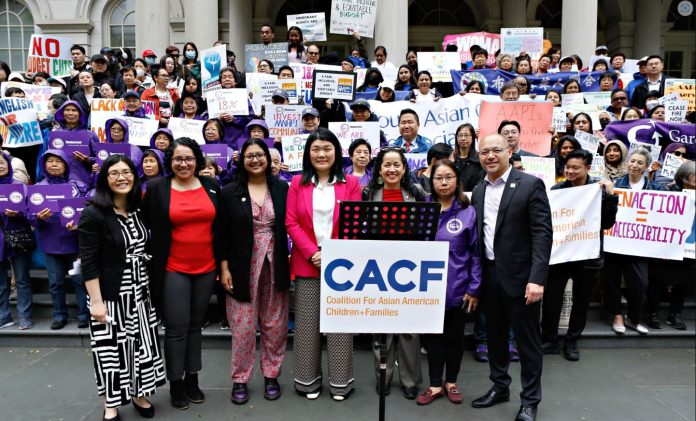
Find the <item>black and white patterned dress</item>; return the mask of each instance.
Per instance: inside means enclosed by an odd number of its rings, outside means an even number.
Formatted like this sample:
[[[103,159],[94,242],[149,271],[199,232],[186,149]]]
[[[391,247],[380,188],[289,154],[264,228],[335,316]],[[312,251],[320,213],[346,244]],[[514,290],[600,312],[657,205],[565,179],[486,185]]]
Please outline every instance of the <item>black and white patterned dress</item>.
[[[158,321],[152,308],[148,286],[149,282],[146,264],[150,257],[144,253],[149,234],[142,221],[140,210],[129,214],[128,218],[117,215],[126,248],[126,264],[120,289],[118,301],[104,301],[109,315],[112,319],[109,323],[102,324],[91,318],[90,333],[96,379],[99,395],[105,396],[107,407],[116,407],[130,403],[131,398],[152,395],[157,387],[165,383],[165,373],[157,331]]]

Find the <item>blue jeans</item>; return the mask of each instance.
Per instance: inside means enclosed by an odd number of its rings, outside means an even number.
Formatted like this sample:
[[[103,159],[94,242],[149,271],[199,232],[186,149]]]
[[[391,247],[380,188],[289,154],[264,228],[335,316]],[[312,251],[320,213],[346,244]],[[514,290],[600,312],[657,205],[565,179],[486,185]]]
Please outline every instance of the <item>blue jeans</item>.
[[[66,275],[72,267],[74,261],[78,258],[78,254],[69,254],[63,255],[46,253],[45,258],[48,275],[49,289],[53,303],[53,320],[67,320],[68,316],[64,284]],[[71,276],[75,292],[78,309],[78,320],[89,320],[90,313],[87,306],[86,299],[86,291],[80,275]]]
[[[9,284],[7,275],[8,265],[8,261],[6,260],[0,262],[0,325],[4,325],[4,324],[12,321],[12,317],[10,309],[9,300]]]
[[[32,315],[32,305],[33,293],[30,275],[31,257],[31,251],[13,256],[10,260],[13,268],[15,278],[17,294],[17,316],[20,320],[25,319],[31,319]]]

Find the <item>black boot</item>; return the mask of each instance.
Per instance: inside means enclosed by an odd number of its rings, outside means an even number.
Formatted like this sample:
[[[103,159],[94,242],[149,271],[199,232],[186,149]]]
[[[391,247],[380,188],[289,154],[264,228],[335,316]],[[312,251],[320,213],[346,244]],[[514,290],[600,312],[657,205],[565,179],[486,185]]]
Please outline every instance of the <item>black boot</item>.
[[[187,396],[189,401],[195,403],[203,403],[205,399],[204,393],[200,390],[198,383],[198,377],[197,373],[186,373],[184,378],[184,382],[185,392]]]
[[[186,394],[183,380],[176,380],[174,381],[170,381],[170,393],[171,403],[174,408],[183,410],[188,409],[189,405],[189,400]]]

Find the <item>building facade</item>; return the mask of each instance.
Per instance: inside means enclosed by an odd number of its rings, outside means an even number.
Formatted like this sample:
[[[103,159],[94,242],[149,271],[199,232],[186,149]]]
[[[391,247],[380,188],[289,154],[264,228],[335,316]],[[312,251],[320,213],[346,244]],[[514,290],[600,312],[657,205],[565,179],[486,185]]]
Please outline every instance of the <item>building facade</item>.
[[[576,53],[587,59],[598,44],[608,45],[610,52],[621,51],[630,59],[660,52],[665,58],[665,70],[669,75],[692,78],[696,59],[696,18],[692,2],[674,0],[377,0],[378,11],[374,37],[367,45],[374,48],[375,42],[386,47],[390,54],[389,60],[397,64],[403,62],[407,49],[439,50],[444,35],[479,31],[498,32],[501,27],[545,27],[545,38],[563,47],[564,53]],[[218,39],[226,43],[240,56],[246,43],[259,42],[259,27],[266,22],[275,26],[277,42],[286,40],[286,15],[317,11],[330,12],[331,0],[0,0],[0,60],[8,62],[13,70],[24,70],[31,33],[43,33],[70,37],[76,43],[85,46],[90,54],[97,52],[103,47],[130,47],[139,56],[144,49],[153,49],[160,55],[168,44],[182,46],[187,41],[193,41],[200,49],[210,46]],[[331,50],[345,56],[350,50],[350,37],[330,34],[328,40],[320,45],[326,51]],[[691,3],[691,14],[686,13]]]

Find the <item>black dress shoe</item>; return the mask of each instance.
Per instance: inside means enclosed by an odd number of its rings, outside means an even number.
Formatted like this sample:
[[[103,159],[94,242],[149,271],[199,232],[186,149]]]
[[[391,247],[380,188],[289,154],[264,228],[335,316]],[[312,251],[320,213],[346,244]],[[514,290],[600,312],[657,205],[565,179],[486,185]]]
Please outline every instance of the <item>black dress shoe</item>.
[[[493,406],[499,403],[505,402],[509,401],[510,397],[509,390],[502,392],[498,392],[491,389],[484,395],[472,401],[472,407],[477,408],[485,408]]]
[[[646,324],[651,328],[654,329],[661,329],[661,325],[659,315],[659,313],[652,313]]]
[[[681,317],[680,313],[671,313],[668,317],[668,318],[666,323],[671,326],[675,329],[682,330],[686,330],[687,328],[686,324],[685,324],[681,318]]]
[[[525,405],[521,405],[519,410],[516,416],[515,421],[533,421],[536,419],[537,409],[536,407],[527,406]]]
[[[556,341],[554,342],[546,342],[542,343],[542,351],[544,355],[551,354],[558,354],[561,352],[561,348],[560,344]]]
[[[578,361],[580,357],[579,352],[577,348],[577,341],[571,340],[566,341],[563,349],[563,353],[566,360],[571,361]]]
[[[106,418],[105,412],[104,410],[103,417],[103,421],[120,421],[120,415],[118,411],[116,416],[112,418]]]
[[[63,328],[67,325],[67,321],[65,320],[53,320],[50,326],[50,329],[53,330],[59,330]]]
[[[418,389],[416,386],[410,387],[404,387],[406,386],[402,387],[403,394],[407,399],[412,400],[416,399],[418,395]]]
[[[138,405],[134,399],[133,398],[132,403],[134,407],[139,414],[141,416],[145,418],[153,418],[155,413],[155,411],[154,406],[150,403],[150,407],[142,407]]]

